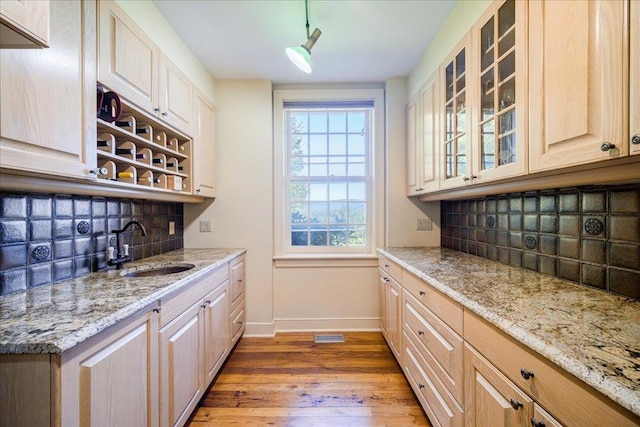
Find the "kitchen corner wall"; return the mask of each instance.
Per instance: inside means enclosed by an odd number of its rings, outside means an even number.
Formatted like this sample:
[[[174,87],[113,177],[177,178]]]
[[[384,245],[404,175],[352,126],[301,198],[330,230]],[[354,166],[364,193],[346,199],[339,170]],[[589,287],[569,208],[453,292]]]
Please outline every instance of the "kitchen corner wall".
[[[83,276],[107,268],[106,247],[111,246],[116,247],[114,229],[120,229],[130,220],[139,219],[148,231],[146,238],[132,228],[121,236],[121,244],[130,244],[130,253],[133,259],[141,259],[183,247],[183,208],[181,203],[167,203],[97,197],[44,194],[30,194],[0,193],[0,295],[22,291],[34,287]],[[168,221],[175,221],[176,234],[168,235]]]
[[[640,299],[640,184],[622,186],[586,187],[524,193],[506,194],[480,199],[442,202],[442,246],[498,261],[505,264],[532,270],[632,298]]]

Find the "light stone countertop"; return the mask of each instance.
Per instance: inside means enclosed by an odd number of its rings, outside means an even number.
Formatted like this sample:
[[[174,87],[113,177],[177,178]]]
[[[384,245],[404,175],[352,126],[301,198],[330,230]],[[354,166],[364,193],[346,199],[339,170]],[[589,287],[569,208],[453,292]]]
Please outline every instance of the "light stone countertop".
[[[634,413],[640,416],[640,302],[585,287],[553,277],[444,248],[383,248],[379,252],[509,335],[559,366]]]
[[[109,270],[62,282],[38,287],[22,292],[0,297],[0,354],[43,353],[61,353],[135,313],[158,302],[161,298],[177,290],[245,252],[245,249],[181,249],[160,255],[126,263],[123,270]],[[172,264],[195,264],[194,269],[164,276],[141,278],[125,278],[120,273]]]

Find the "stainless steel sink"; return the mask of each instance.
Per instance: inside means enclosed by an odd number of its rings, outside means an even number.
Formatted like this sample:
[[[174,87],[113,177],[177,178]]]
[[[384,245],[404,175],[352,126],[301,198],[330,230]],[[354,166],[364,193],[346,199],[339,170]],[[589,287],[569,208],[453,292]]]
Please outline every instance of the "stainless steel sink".
[[[192,264],[173,264],[169,265],[148,268],[137,270],[122,274],[125,277],[152,277],[163,276],[183,272],[191,269],[196,266]]]

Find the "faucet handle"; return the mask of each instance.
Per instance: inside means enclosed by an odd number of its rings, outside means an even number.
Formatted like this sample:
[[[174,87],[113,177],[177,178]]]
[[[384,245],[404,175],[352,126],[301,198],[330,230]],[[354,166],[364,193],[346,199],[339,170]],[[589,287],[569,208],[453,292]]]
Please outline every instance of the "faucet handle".
[[[123,244],[123,246],[124,256],[128,256],[129,254],[129,244]]]
[[[110,247],[107,248],[108,259],[110,260],[114,259],[114,254],[115,248],[110,246]]]

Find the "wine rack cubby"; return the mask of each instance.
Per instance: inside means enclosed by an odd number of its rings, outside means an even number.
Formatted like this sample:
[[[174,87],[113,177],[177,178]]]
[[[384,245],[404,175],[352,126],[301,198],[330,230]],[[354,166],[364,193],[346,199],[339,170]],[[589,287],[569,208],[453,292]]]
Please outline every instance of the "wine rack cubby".
[[[97,178],[113,185],[132,186],[146,191],[177,192],[184,194],[192,194],[191,182],[192,168],[192,142],[191,138],[173,129],[152,116],[137,109],[126,101],[121,99],[123,112],[116,122],[108,122],[97,118],[97,162],[100,172]]]

